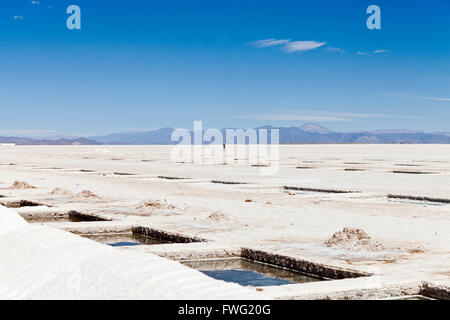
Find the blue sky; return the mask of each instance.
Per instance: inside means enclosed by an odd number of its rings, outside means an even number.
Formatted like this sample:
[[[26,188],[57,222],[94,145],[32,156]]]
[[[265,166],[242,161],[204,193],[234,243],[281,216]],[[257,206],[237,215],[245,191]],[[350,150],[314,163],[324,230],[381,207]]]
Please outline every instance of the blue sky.
[[[382,129],[418,129],[428,131],[450,131],[450,1],[423,1],[401,0],[391,1],[337,0],[295,1],[220,1],[130,0],[126,1],[60,0],[1,0],[0,8],[0,135],[47,135],[60,134],[91,135],[130,130],[142,130],[168,126],[192,128],[194,120],[203,120],[206,127],[246,127],[267,124],[278,126],[299,126],[306,122],[315,122],[337,131],[348,131]],[[79,5],[82,15],[82,30],[66,29],[66,7],[72,4]],[[373,3],[381,8],[381,30],[369,30],[366,26],[366,8]]]

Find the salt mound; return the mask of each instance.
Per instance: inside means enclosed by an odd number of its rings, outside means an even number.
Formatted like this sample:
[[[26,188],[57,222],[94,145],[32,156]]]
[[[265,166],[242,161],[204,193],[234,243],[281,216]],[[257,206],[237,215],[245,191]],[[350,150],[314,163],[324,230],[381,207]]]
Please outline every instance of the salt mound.
[[[86,198],[101,198],[98,196],[92,192],[88,190],[83,190],[82,192],[78,193],[78,196]]]
[[[230,220],[228,216],[223,213],[219,212],[220,211],[216,211],[214,212],[208,216],[207,220],[211,222],[217,222],[228,221]]]
[[[11,189],[35,189],[37,188],[31,185],[26,182],[20,181],[16,181],[8,188]]]
[[[166,200],[165,199],[163,200],[149,200],[141,202],[137,207],[137,209],[153,208],[156,209],[173,209],[176,207],[175,206],[168,204]]]
[[[342,231],[336,232],[329,240],[325,241],[325,245],[329,247],[341,248],[343,249],[355,251],[363,250],[372,251],[383,251],[383,246],[379,242],[372,239],[365,231],[361,229],[345,227]]]
[[[55,188],[51,193],[53,195],[61,195],[65,196],[72,195],[72,192],[66,189],[59,188]]]

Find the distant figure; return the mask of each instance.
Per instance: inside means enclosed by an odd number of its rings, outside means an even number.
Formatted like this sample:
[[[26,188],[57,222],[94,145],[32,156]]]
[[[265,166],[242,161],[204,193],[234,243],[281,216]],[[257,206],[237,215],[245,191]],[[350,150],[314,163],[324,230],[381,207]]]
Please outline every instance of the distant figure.
[[[225,152],[226,146],[226,144],[223,144],[223,149]]]

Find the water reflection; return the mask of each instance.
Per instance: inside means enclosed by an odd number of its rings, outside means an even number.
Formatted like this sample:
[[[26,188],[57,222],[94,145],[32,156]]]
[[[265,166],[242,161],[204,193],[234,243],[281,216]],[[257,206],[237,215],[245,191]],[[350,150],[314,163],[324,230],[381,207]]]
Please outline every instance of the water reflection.
[[[297,283],[302,283],[320,281],[324,279],[304,274],[298,272],[260,263],[250,261],[245,259],[238,258],[236,259],[208,260],[183,262],[185,265],[198,270],[215,279],[237,283],[244,286],[252,286],[256,287],[281,285]]]

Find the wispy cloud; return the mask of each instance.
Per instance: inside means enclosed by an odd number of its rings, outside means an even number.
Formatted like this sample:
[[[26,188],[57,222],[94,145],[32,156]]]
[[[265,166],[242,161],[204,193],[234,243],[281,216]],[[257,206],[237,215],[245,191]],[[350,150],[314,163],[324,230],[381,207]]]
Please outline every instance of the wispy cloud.
[[[40,1],[34,0],[29,3],[32,5],[39,5],[40,3]]]
[[[353,121],[349,118],[337,117],[328,116],[312,115],[291,114],[287,113],[280,113],[278,114],[267,114],[255,115],[251,118],[256,120],[277,121],[308,121],[331,122],[338,122]]]
[[[260,47],[261,48],[266,47],[270,47],[279,46],[285,44],[290,41],[292,40],[288,39],[281,39],[279,40],[271,38],[271,39],[260,40],[249,43],[256,47]]]
[[[304,51],[314,50],[315,49],[323,46],[326,45],[326,42],[308,41],[293,41],[285,44],[283,48],[284,51],[289,53],[293,52]]]
[[[280,47],[284,51],[288,53],[313,50],[320,47],[326,45],[326,42],[308,41],[293,41],[290,39],[279,39],[269,38],[271,39],[260,40],[251,42],[249,44],[259,48],[272,47]]]
[[[378,54],[385,53],[390,53],[393,51],[384,49],[377,49],[379,50],[375,50],[372,52]]]
[[[419,119],[418,117],[407,115],[384,114],[370,113],[337,112],[317,110],[299,110],[283,113],[276,113],[258,114],[247,116],[246,119],[273,121],[306,121],[329,122],[339,122],[354,121],[360,119],[391,118],[412,119]]]
[[[14,136],[18,136],[22,137],[24,136],[29,137],[40,136],[57,134],[57,131],[53,130],[38,130],[18,129],[1,129],[0,131],[0,135]]]
[[[417,98],[425,100],[440,101],[444,101],[449,102],[450,100],[450,98],[436,97],[432,97],[418,96]]]
[[[450,98],[448,97],[440,97],[424,96],[420,96],[415,94],[407,93],[400,93],[396,92],[398,93],[385,93],[384,95],[394,96],[412,98],[426,100],[434,101],[449,102],[450,102]]]
[[[25,18],[21,15],[17,15],[12,18],[15,20],[22,20]]]
[[[420,117],[413,116],[409,115],[399,115],[391,114],[371,113],[357,113],[341,112],[337,112],[321,111],[332,115],[336,115],[348,117],[353,118],[391,118],[412,119],[419,119]]]
[[[270,39],[259,40],[248,43],[255,47],[260,48],[277,47],[287,53],[300,52],[313,50],[325,46],[328,42],[310,41],[294,41],[290,39],[282,39],[268,38]],[[372,54],[382,54],[386,55],[392,52],[392,50],[384,49],[377,49],[372,51],[357,51],[356,54],[359,55],[364,56]],[[326,46],[325,49],[327,51],[337,53],[345,53],[344,49],[337,47]]]
[[[391,54],[392,50],[382,49],[376,49],[378,50],[368,51],[357,51],[356,53],[357,55],[361,55],[365,56],[366,55],[375,54],[379,55],[380,54],[384,54],[386,57],[390,52]]]
[[[327,47],[324,49],[330,52],[345,53],[345,51],[343,49],[334,47]]]

